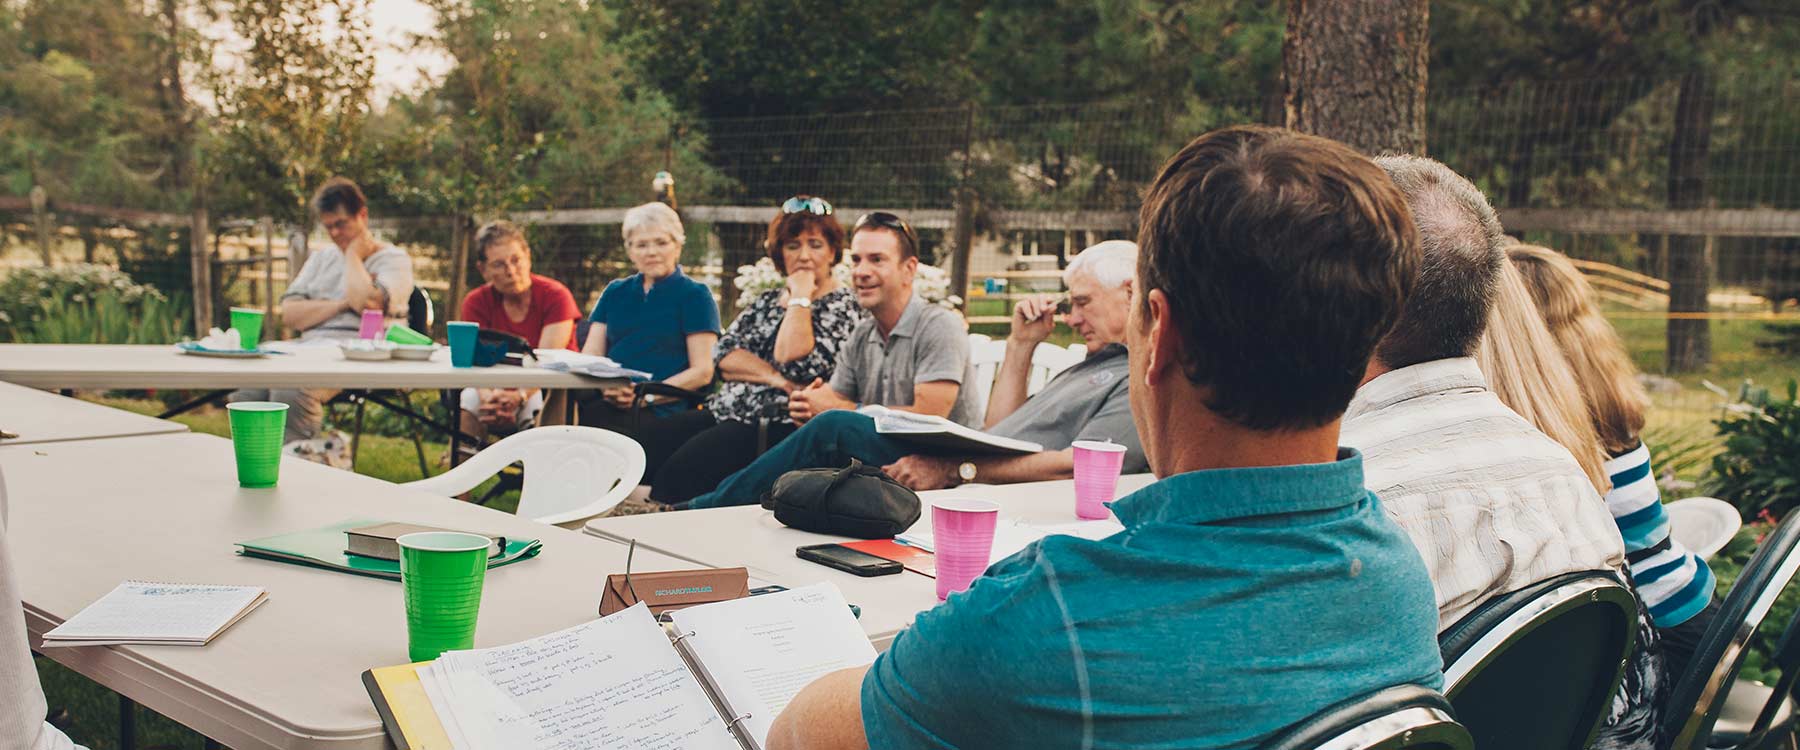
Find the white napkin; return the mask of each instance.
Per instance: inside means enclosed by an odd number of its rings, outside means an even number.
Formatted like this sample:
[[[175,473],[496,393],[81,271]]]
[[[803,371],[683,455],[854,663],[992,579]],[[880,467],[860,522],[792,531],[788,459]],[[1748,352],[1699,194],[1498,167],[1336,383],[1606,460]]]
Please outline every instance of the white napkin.
[[[197,342],[202,348],[217,350],[241,350],[241,338],[239,332],[235,329],[222,330],[216,327],[209,329],[209,334]]]

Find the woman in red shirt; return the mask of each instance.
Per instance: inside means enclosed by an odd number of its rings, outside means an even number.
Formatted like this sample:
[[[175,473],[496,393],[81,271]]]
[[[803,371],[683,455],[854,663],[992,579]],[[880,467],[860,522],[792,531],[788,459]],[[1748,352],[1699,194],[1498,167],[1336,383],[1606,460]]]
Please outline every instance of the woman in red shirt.
[[[485,328],[515,334],[534,344],[535,348],[575,350],[575,322],[581,314],[570,291],[562,283],[531,272],[530,251],[521,228],[505,220],[485,224],[476,235],[477,266],[486,283],[472,290],[462,301],[459,318]],[[557,390],[546,395],[534,389],[468,389],[462,391],[460,429],[480,440],[491,431],[510,432],[533,425],[541,413],[544,424],[560,423],[564,410],[561,404],[567,393]]]

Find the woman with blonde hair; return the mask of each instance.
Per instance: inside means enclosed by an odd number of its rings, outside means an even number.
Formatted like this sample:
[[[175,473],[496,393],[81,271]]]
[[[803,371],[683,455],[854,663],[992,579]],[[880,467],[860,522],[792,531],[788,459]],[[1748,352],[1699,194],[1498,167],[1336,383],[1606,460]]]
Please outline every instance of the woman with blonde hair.
[[[1662,637],[1670,668],[1677,670],[1684,668],[1717,608],[1712,603],[1716,579],[1705,562],[1671,538],[1669,519],[1662,506],[1648,450],[1641,440],[1649,400],[1620,337],[1601,313],[1591,286],[1565,255],[1543,247],[1523,244],[1509,247],[1508,254],[1545,325],[1564,357],[1584,398],[1593,429],[1607,457],[1604,467],[1612,488],[1604,496],[1624,539],[1631,573]]]
[[[1487,329],[1475,356],[1492,390],[1504,404],[1570,451],[1598,492],[1604,496],[1611,486],[1603,465],[1606,458],[1567,360],[1548,331],[1517,269],[1503,266]]]
[[[1502,266],[1488,325],[1474,355],[1492,391],[1500,400],[1570,452],[1601,495],[1608,494],[1612,484],[1604,466],[1606,457],[1569,363],[1548,330],[1519,271],[1510,262]],[[1606,734],[1596,739],[1595,748],[1605,750],[1643,750],[1655,746],[1654,737],[1661,709],[1671,687],[1669,663],[1648,602],[1632,569],[1632,583],[1638,599],[1638,638],[1608,716]]]

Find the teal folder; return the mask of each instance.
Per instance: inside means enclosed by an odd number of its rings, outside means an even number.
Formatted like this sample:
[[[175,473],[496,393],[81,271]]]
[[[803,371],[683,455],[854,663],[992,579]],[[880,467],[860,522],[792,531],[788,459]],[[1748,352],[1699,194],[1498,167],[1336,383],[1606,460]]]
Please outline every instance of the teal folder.
[[[346,573],[399,581],[400,577],[399,562],[348,554],[345,550],[347,543],[345,532],[350,529],[380,523],[380,520],[354,519],[325,527],[236,543],[241,555],[321,568]],[[489,569],[534,557],[541,549],[541,541],[535,539],[519,540],[508,538],[504,552],[489,559]]]

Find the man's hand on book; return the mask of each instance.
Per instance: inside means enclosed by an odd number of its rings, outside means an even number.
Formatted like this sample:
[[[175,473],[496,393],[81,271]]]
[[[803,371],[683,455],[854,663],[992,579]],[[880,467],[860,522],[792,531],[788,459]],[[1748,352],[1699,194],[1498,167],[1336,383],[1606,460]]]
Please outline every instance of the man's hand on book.
[[[949,488],[956,485],[956,472],[959,462],[950,458],[920,455],[908,455],[893,463],[883,467],[883,471],[896,481],[914,491],[924,491]]]

